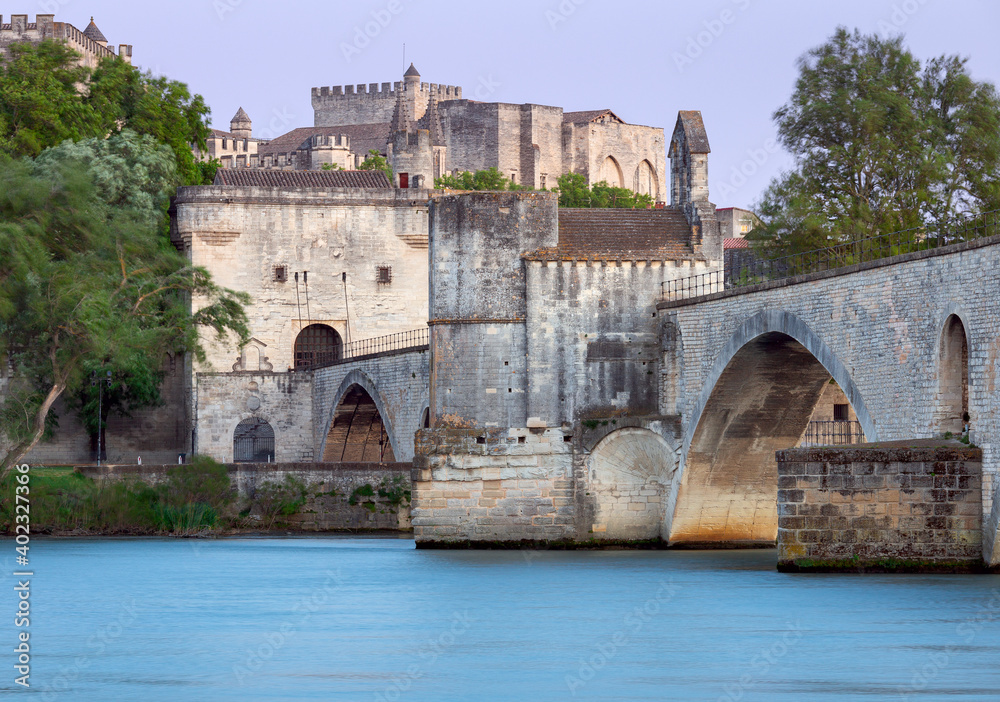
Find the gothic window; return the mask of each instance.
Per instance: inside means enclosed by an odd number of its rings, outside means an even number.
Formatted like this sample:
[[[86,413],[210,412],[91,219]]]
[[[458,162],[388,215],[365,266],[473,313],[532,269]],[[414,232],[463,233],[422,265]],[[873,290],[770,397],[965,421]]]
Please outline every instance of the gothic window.
[[[342,352],[342,343],[340,335],[333,328],[323,324],[313,324],[304,328],[296,338],[294,345],[294,361],[296,369],[304,369],[332,362],[340,359]]]
[[[606,182],[609,186],[616,187],[623,187],[623,178],[621,169],[616,159],[612,156],[608,156],[603,163],[601,167],[599,180]]]

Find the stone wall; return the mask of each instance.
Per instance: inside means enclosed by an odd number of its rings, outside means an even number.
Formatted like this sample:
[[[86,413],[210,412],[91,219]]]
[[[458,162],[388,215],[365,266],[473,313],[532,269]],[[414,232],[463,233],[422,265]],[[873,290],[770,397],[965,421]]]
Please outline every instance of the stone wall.
[[[852,570],[857,569],[922,570],[982,567],[982,451],[952,442],[947,445],[925,441],[908,446],[906,442],[850,448],[792,449],[778,452],[778,570]]]
[[[242,358],[232,343],[219,344],[209,335],[204,338],[209,366],[198,370],[222,372],[233,370],[234,362],[245,361],[242,370],[285,370],[294,365],[293,348],[298,333],[309,324],[325,324],[335,329],[344,342],[422,328],[427,322],[427,213],[429,190],[293,189],[212,186],[179,188],[172,235],[176,244],[184,248],[194,265],[205,266],[219,285],[249,293],[253,299],[247,310],[252,332],[251,356]],[[391,283],[378,282],[377,267],[391,268]],[[277,273],[278,267],[284,267],[284,280]]]
[[[646,161],[654,174],[656,186],[651,193],[655,201],[665,202],[669,191],[669,175],[666,165],[665,137],[663,128],[626,124],[610,121],[597,123],[563,124],[564,163],[562,172],[579,172],[587,176],[589,185],[602,179],[601,170],[608,156],[613,157],[621,173],[621,186],[640,193],[646,190],[637,180],[641,164]]]
[[[390,82],[312,88],[311,97],[314,114],[314,126],[335,126],[391,122],[396,104],[398,92],[404,90],[404,82]],[[439,100],[456,100],[462,97],[462,87],[424,83],[419,84],[413,96],[414,106],[413,120],[420,119],[426,111],[431,91],[437,92]]]
[[[410,517],[411,463],[377,464],[363,463],[313,464],[227,464],[230,477],[241,498],[250,499],[264,483],[283,483],[289,475],[307,486],[306,504],[285,520],[292,526],[308,531],[363,530],[411,530]],[[118,480],[129,477],[155,484],[165,479],[169,470],[178,468],[174,465],[113,466],[99,467],[87,466],[77,469],[86,476],[98,480]]]

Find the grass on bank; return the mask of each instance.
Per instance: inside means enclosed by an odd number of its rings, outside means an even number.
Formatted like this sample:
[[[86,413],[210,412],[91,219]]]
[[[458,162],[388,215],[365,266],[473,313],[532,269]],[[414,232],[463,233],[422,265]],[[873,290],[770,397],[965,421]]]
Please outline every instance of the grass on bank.
[[[249,498],[240,498],[231,484],[226,468],[209,457],[195,457],[190,464],[171,468],[165,481],[152,486],[136,478],[96,481],[86,477],[69,467],[42,467],[30,469],[30,523],[32,533],[60,533],[73,532],[140,535],[161,534],[186,534],[247,528],[273,528],[282,524],[281,518],[295,513],[306,501],[306,487],[290,475],[281,483],[266,483],[258,487]],[[7,534],[13,533],[16,520],[16,472],[10,471],[0,479],[0,529]]]

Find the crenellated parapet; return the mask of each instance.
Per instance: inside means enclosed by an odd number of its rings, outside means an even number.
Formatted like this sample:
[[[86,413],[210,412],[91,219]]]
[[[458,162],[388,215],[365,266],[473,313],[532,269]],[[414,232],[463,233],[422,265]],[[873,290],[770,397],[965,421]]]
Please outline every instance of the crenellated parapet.
[[[332,126],[391,122],[397,101],[402,95],[412,103],[414,119],[420,119],[426,111],[432,95],[439,101],[462,99],[462,87],[408,80],[393,82],[316,87],[312,88],[311,97],[314,114],[314,126]]]

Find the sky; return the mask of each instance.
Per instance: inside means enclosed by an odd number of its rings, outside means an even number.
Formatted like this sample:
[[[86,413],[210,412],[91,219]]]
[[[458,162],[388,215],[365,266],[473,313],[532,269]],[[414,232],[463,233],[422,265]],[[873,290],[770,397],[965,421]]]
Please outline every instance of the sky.
[[[1000,2],[991,0],[724,0],[641,2],[637,0],[505,0],[499,3],[470,0],[282,0],[168,0],[152,3],[101,0],[21,0],[1,11],[8,22],[10,13],[51,13],[83,30],[92,16],[111,44],[133,44],[133,61],[142,68],[186,83],[211,106],[213,127],[229,129],[229,120],[241,105],[252,117],[255,137],[275,137],[299,126],[312,126],[311,87],[397,81],[412,60],[426,82],[463,86],[464,98],[560,106],[568,111],[610,108],[626,122],[665,128],[668,141],[679,110],[701,110],[713,152],[709,158],[710,198],[717,206],[753,207],[771,179],[794,164],[777,143],[772,113],[789,99],[797,77],[797,58],[825,41],[839,25],[885,35],[904,34],[908,46],[920,60],[950,53],[967,57],[973,78],[1000,84]]]

